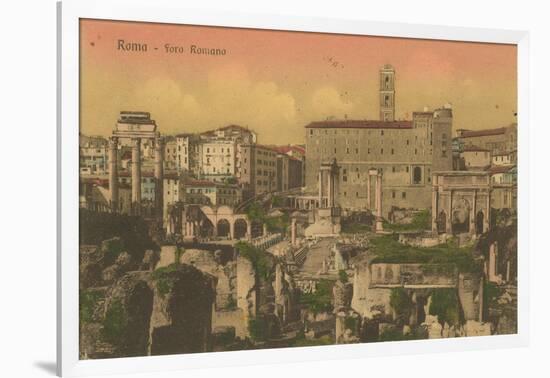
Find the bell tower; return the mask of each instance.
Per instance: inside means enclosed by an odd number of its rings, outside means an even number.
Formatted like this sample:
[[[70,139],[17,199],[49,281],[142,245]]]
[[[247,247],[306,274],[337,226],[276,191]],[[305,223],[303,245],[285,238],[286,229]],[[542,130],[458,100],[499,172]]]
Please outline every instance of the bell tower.
[[[380,121],[395,121],[395,70],[390,64],[386,64],[380,70]]]

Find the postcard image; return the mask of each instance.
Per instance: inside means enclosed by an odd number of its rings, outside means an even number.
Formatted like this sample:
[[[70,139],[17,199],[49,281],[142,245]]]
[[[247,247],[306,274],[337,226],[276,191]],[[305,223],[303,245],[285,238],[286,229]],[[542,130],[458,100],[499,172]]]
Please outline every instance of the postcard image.
[[[488,43],[90,19],[80,19],[79,202],[79,356],[80,360],[280,348],[517,334],[517,132],[517,45]]]

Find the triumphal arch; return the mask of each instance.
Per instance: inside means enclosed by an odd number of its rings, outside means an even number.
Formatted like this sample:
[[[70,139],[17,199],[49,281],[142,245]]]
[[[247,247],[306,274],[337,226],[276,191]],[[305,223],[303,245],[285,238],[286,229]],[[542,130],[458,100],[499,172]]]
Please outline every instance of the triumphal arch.
[[[477,235],[488,231],[490,226],[491,192],[490,175],[486,172],[462,171],[446,171],[434,173],[432,183],[432,231],[439,233],[455,234],[466,233]]]
[[[156,217],[162,219],[163,213],[163,156],[164,152],[163,141],[157,128],[156,122],[152,120],[148,112],[136,112],[122,111],[120,115],[115,128],[109,140],[109,184],[111,200],[111,207],[113,212],[117,212],[120,210],[118,189],[119,185],[118,176],[118,144],[121,139],[131,140],[132,146],[131,169],[131,194],[131,215],[140,215],[141,211],[141,143],[142,139],[148,139],[153,141],[154,147],[154,170],[155,192],[155,213]]]

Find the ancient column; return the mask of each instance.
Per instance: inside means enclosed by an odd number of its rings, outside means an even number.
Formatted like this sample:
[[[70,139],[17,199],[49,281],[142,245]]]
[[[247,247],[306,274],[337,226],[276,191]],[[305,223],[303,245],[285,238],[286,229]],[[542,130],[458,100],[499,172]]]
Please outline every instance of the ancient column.
[[[296,246],[296,220],[294,217],[291,221],[291,244],[292,246]]]
[[[329,171],[327,171],[327,207],[330,208],[333,206],[333,200],[332,195],[333,197],[332,184],[332,179],[333,181],[332,173],[332,169]]]
[[[252,231],[251,222],[249,221],[247,221],[247,240],[250,241],[252,240]]]
[[[229,230],[229,235],[231,240],[233,240],[235,238],[235,234],[234,230],[235,228],[235,222],[233,221],[231,222],[229,222],[230,229]]]
[[[497,242],[495,242],[490,245],[489,250],[488,274],[488,278],[490,282],[496,282],[497,280],[497,262],[498,246]]]
[[[367,172],[367,207],[370,211],[371,207],[371,177],[370,172]]]
[[[322,187],[322,170],[320,170],[319,173],[318,177],[319,191],[318,197],[319,204],[318,202],[318,207],[320,208],[324,207],[322,205],[322,192],[323,194]]]
[[[140,151],[141,143],[141,138],[133,138],[132,141],[132,203],[133,215],[140,215],[141,201],[141,149]]]
[[[431,212],[432,224],[432,232],[437,233],[438,231],[437,217],[439,212],[438,207],[438,203],[437,199],[438,195],[437,175],[434,175],[432,181],[432,208]]]
[[[111,212],[118,212],[118,160],[117,156],[118,150],[118,138],[112,136],[109,140],[109,183],[111,207]]]
[[[266,236],[268,234],[267,225],[266,223],[263,223],[263,234],[261,235]]]
[[[490,194],[490,190],[487,190],[486,207],[486,212],[484,212],[484,227],[483,232],[488,232],[490,227],[490,215],[491,211]]]
[[[184,206],[181,213],[181,233],[182,237],[188,236],[187,235],[187,218],[186,209]]]
[[[478,309],[479,311],[478,316],[478,320],[481,324],[483,321],[483,311],[484,303],[483,299],[484,295],[484,277],[485,276],[481,275],[479,284],[478,295]]]
[[[382,174],[379,172],[376,176],[376,232],[380,232],[383,231],[382,216]]]
[[[158,137],[155,141],[155,163],[154,167],[155,189],[155,211],[158,219],[162,219],[163,213],[163,164],[164,144],[162,138]]]
[[[476,220],[477,210],[476,208],[477,192],[478,191],[474,190],[472,196],[472,203],[470,215],[470,234],[476,234]]]
[[[452,223],[453,203],[452,199],[453,195],[453,191],[449,190],[447,194],[448,194],[448,204],[449,202],[448,211],[446,225],[446,233],[450,235],[451,233],[452,235]]]

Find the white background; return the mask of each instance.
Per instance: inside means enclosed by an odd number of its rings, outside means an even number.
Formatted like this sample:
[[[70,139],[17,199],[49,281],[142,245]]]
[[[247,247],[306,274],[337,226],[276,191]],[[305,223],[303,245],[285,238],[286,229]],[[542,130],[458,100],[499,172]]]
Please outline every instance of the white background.
[[[4,4],[0,11],[0,116],[1,127],[0,234],[0,377],[53,376],[55,361],[55,246],[56,176],[55,87],[56,37],[55,0],[27,0]],[[242,0],[220,1],[196,0],[185,2],[190,7],[323,17],[360,18],[366,20],[530,30],[531,34],[531,133],[530,138],[531,166],[531,251],[520,251],[531,255],[531,344],[530,348],[338,361],[186,371],[185,377],[232,376],[293,377],[398,376],[417,377],[481,377],[550,377],[550,306],[549,253],[546,247],[549,222],[548,179],[548,98],[550,63],[550,19],[544,1],[491,1],[487,0],[433,1],[389,0],[375,2],[355,1]]]

